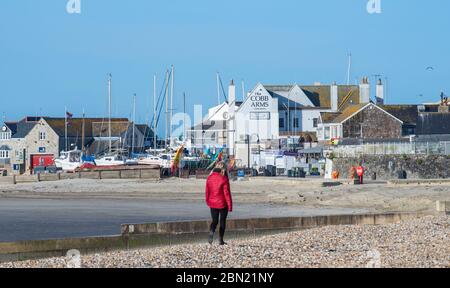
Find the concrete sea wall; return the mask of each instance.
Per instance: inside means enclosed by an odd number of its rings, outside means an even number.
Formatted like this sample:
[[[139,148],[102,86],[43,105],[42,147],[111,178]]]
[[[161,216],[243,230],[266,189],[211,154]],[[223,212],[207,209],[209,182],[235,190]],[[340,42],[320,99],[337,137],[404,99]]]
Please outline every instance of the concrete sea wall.
[[[105,252],[113,250],[122,250],[197,242],[206,239],[209,230],[210,220],[197,221],[153,223],[143,224],[128,224],[122,225],[122,234],[108,237],[96,237],[13,242],[13,243],[0,242],[0,262],[15,261],[64,256],[69,250],[76,249],[83,253],[92,253]],[[227,221],[227,238],[253,237],[258,235],[262,235],[334,225],[373,225],[390,224],[421,217],[427,214],[417,213],[393,213],[387,214],[341,215],[283,218],[244,219],[232,220]]]
[[[161,171],[158,169],[127,169],[125,170],[114,170],[92,171],[93,172],[86,171],[71,173],[43,174],[34,175],[8,176],[0,177],[0,183],[16,184],[19,183],[42,182],[47,181],[55,181],[73,179],[96,179],[100,180],[105,179],[154,179],[158,180],[161,176]]]
[[[375,172],[378,180],[389,180],[398,179],[400,171],[405,171],[406,173],[407,179],[446,179],[450,178],[450,156],[441,156],[435,155],[431,156],[421,155],[400,155],[396,156],[392,155],[382,155],[378,156],[370,155],[372,156],[367,156],[343,158],[337,158],[333,159],[333,170],[340,172],[340,178],[348,179],[350,170],[352,166],[357,166],[362,164],[366,171],[365,177],[370,179]]]

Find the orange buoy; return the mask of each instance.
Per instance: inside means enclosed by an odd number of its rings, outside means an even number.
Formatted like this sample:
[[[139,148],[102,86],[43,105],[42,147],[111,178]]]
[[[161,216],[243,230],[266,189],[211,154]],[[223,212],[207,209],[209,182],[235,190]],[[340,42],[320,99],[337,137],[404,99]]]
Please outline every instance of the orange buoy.
[[[332,174],[332,179],[335,180],[339,179],[340,174],[339,171],[333,171]]]

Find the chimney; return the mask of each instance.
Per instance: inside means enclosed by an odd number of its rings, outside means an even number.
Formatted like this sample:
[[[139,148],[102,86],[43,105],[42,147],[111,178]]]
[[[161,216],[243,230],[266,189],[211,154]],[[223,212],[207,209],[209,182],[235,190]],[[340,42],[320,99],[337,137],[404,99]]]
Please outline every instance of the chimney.
[[[450,112],[450,108],[449,103],[450,105],[449,98],[444,93],[443,91],[441,94],[441,103],[438,109],[438,112],[441,113],[448,113]]]
[[[333,112],[337,112],[339,108],[338,99],[338,87],[335,81],[331,86],[331,93],[330,91],[331,99],[331,108]]]
[[[236,88],[234,84],[234,80],[231,80],[230,87],[229,85],[228,99],[228,103],[230,104],[236,101]]]
[[[384,95],[384,86],[381,79],[379,79],[376,86],[376,104],[379,105],[384,105],[384,100],[385,102]]]
[[[370,86],[369,81],[367,77],[363,77],[360,86],[359,84],[360,92],[360,102],[361,104],[370,103]]]

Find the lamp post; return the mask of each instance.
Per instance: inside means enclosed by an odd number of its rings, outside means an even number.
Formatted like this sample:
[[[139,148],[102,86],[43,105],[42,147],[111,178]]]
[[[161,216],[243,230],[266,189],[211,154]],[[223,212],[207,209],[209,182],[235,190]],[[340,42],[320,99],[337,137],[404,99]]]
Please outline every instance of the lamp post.
[[[250,169],[250,136],[248,133],[246,136],[247,147],[248,149],[247,153],[248,151],[248,169]]]
[[[258,137],[257,141],[258,149],[258,154],[260,154],[260,138],[258,134],[257,138]]]
[[[258,152],[259,162],[258,167],[260,167],[261,163],[261,154],[260,143],[260,139],[259,135],[257,135],[258,139],[257,138]]]
[[[205,130],[202,130],[202,152],[204,149],[204,136],[206,132]]]

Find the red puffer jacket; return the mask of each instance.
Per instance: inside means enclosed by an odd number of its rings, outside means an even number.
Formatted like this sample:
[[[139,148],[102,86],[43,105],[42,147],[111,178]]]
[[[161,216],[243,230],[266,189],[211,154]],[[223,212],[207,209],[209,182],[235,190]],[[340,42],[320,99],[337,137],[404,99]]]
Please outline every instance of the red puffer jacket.
[[[228,208],[228,212],[232,212],[233,207],[232,203],[232,199],[230,191],[230,186],[228,177],[224,176],[220,173],[214,172],[207,178],[206,189],[206,202],[209,207],[215,209],[221,209]]]

